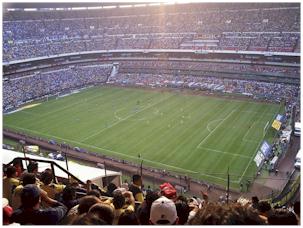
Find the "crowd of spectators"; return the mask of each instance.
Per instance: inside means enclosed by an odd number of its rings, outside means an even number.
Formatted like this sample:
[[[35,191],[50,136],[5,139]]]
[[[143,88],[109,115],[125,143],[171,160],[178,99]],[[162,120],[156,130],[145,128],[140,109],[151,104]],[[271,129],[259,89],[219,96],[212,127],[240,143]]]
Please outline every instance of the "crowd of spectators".
[[[64,184],[58,182],[51,169],[47,169],[40,173],[36,172],[38,164],[32,161],[28,165],[27,170],[17,173],[17,168],[13,165],[4,168],[3,185],[3,225],[116,225],[300,225],[300,200],[293,204],[278,208],[273,208],[267,200],[259,200],[256,196],[249,199],[241,197],[232,201],[210,201],[207,192],[201,192],[201,196],[189,196],[179,195],[174,186],[169,183],[163,183],[156,189],[145,189],[140,175],[133,175],[132,183],[124,183],[120,186],[111,183],[103,189],[88,180],[85,186],[75,182]],[[18,201],[19,205],[13,207],[13,201]]]
[[[61,93],[67,93],[74,89],[79,89],[86,86],[98,84],[106,82],[112,70],[112,65],[80,65],[78,66],[71,66],[63,68],[61,67],[57,69],[47,69],[43,71],[39,71],[28,73],[24,73],[17,77],[8,79],[3,82],[3,111],[16,108],[27,101],[36,99]]]
[[[297,67],[291,67],[268,65],[246,64],[238,64],[230,62],[229,63],[219,62],[201,62],[195,61],[197,62],[191,61],[147,61],[141,60],[139,61],[120,61],[119,65],[121,69],[125,68],[126,69],[158,69],[181,70],[208,71],[218,72],[243,73],[261,74],[265,74],[280,76],[289,76],[299,78],[300,76],[300,69]]]
[[[33,12],[29,14],[22,21],[18,17],[19,12],[6,12],[4,16],[3,29],[3,60],[8,61],[66,53],[98,50],[121,49],[177,49],[181,48],[196,49],[241,50],[296,52],[300,52],[300,8],[296,6],[292,7],[281,7],[277,4],[271,8],[264,8],[260,5],[256,5],[254,9],[239,9],[227,10],[217,9],[207,10],[207,7],[200,11],[196,10],[201,6],[196,4],[172,13],[164,8],[155,8],[148,14],[132,14],[126,15],[120,10],[110,15],[88,11],[68,12],[69,19],[57,12]],[[216,45],[207,45],[212,41]],[[20,20],[13,20],[16,16]]]
[[[157,74],[135,73],[119,73],[114,77],[110,77],[109,83],[124,85],[156,87],[164,87],[187,88],[205,90],[212,92],[222,92],[227,93],[242,94],[256,99],[260,99],[275,102],[287,101],[291,102],[297,99],[299,90],[299,86],[297,85],[263,82],[252,80],[220,78],[216,77],[203,77],[188,75],[187,76],[175,74]]]

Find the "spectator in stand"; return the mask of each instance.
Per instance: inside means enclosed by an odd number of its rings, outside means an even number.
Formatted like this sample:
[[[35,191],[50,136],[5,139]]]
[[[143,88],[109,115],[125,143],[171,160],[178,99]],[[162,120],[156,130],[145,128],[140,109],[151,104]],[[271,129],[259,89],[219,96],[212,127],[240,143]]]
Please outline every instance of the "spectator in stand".
[[[65,215],[68,209],[64,205],[58,202],[52,205],[52,208],[42,209],[40,207],[41,194],[40,190],[35,184],[30,184],[25,186],[22,190],[21,195],[21,207],[13,212],[13,214],[11,218],[12,222],[16,222],[22,225],[27,225],[31,224],[36,225],[54,225],[58,223]]]
[[[296,201],[294,205],[294,206],[293,210],[297,218],[299,226],[300,224],[300,201]]]
[[[76,192],[75,188],[70,186],[66,186],[63,191],[62,194],[62,199],[61,201],[68,209],[69,210],[75,206],[79,204],[79,200],[77,199],[76,198]]]
[[[37,185],[36,178],[34,174],[32,173],[24,173],[23,176],[22,180],[22,184],[16,187],[14,190],[12,197],[12,204],[11,204],[14,210],[19,208],[21,205],[21,197],[22,189],[26,186],[30,184],[34,184]],[[41,198],[42,202],[41,202],[44,207],[48,207],[53,205],[57,205],[58,202],[55,200],[50,198],[44,190],[39,189],[40,191]]]
[[[116,188],[117,190],[117,186],[113,183],[109,183],[107,187],[107,190],[105,195],[109,197],[113,197],[113,193]]]
[[[22,174],[23,170],[22,169],[22,161],[19,159],[14,159],[13,161],[13,165],[16,169],[17,174],[16,174],[18,178],[20,178]]]
[[[177,225],[178,223],[178,219],[176,207],[173,201],[169,199],[164,196],[162,196],[156,200],[152,203],[150,214],[150,223],[153,225]]]
[[[87,213],[80,215],[75,218],[72,222],[71,225],[110,225],[106,223],[107,222],[101,219],[97,216],[93,214],[85,214]]]
[[[135,200],[141,203],[144,201],[144,197],[141,189],[142,184],[142,180],[141,176],[136,174],[137,175],[133,175],[132,179],[132,183],[129,187],[129,191],[132,192],[133,196],[134,196]]]
[[[126,210],[124,212],[123,211],[119,217],[118,224],[119,225],[139,225],[138,219],[135,212],[134,211]]]
[[[252,208],[257,209],[258,209],[259,205],[259,200],[257,196],[253,196],[252,199],[252,206],[251,204]]]
[[[110,205],[103,203],[98,203],[96,204],[95,204],[91,207],[90,208],[88,213],[90,214],[94,214],[95,215],[106,222],[108,225],[112,225],[114,220],[114,209]]]
[[[52,171],[46,170],[42,172],[40,179],[42,183],[40,186],[41,189],[47,192],[48,196],[53,199],[57,199],[59,194],[62,192],[65,187],[65,185],[58,184],[52,183],[53,177]]]
[[[134,211],[135,211],[135,201],[132,192],[128,191],[125,191],[125,189],[116,189],[113,193],[113,199],[111,200],[106,201],[106,203],[110,203],[110,204],[114,209],[114,218],[113,225],[117,225],[120,216],[125,210]]]
[[[175,204],[177,212],[177,215],[179,219],[178,222],[179,225],[185,225],[187,223],[189,216],[190,211],[191,211],[189,206],[186,202],[182,201],[177,201]]]
[[[271,225],[298,225],[298,221],[295,214],[288,210],[284,209],[275,209],[268,217],[268,224]]]
[[[149,191],[147,191],[147,194],[143,203],[141,203],[137,210],[137,216],[141,225],[149,225],[149,219],[151,206],[154,201],[159,198],[159,196],[157,192]]]
[[[214,203],[209,203],[204,207],[198,210],[195,216],[189,221],[189,225],[265,225],[265,221],[259,217],[259,215],[256,211],[251,208],[240,206],[235,204],[223,205],[218,204]]]
[[[87,213],[92,205],[96,204],[97,203],[101,203],[101,200],[100,199],[96,197],[91,195],[92,196],[85,196],[80,199],[78,209],[78,214],[80,215],[84,213]]]
[[[258,209],[256,210],[258,210],[260,215],[263,219],[267,220],[268,216],[271,214],[272,210],[271,205],[266,201],[259,201],[258,205]]]
[[[11,224],[10,219],[12,215],[13,211],[12,207],[9,206],[9,203],[7,199],[6,198],[2,198],[3,215],[3,225],[20,225],[18,224]]]
[[[11,205],[12,201],[12,195],[14,190],[20,183],[20,181],[16,178],[17,176],[17,171],[16,167],[12,166],[10,166],[6,168],[6,173],[5,171],[6,177],[3,178],[3,197],[7,199]]]

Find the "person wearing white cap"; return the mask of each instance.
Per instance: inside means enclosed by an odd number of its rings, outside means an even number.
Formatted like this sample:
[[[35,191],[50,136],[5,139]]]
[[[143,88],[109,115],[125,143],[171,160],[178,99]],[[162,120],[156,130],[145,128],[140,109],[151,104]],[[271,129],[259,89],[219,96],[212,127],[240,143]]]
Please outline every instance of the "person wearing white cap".
[[[151,207],[150,216],[150,223],[153,225],[174,225],[178,224],[178,219],[176,207],[173,201],[169,199],[164,196],[162,196],[153,202]]]

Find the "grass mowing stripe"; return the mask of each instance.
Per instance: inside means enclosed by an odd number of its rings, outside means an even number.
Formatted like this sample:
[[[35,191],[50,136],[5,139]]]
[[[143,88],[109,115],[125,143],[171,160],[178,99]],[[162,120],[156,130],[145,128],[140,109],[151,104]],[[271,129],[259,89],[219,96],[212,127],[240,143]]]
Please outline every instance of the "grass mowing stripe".
[[[242,160],[252,156],[261,136],[259,133],[263,122],[268,118],[270,112],[276,111],[276,105],[243,101],[239,102],[232,100],[209,97],[196,96],[173,92],[163,92],[138,89],[103,87],[97,87],[56,100],[52,99],[26,111],[31,113],[44,115],[48,113],[74,104],[74,106],[44,117],[44,118],[20,112],[5,116],[3,127],[13,126],[20,127],[32,135],[39,135],[60,141],[65,140],[72,146],[78,146],[93,151],[138,163],[138,152],[142,152],[143,157],[147,166],[169,170],[170,169],[185,173],[191,171],[196,173],[188,173],[192,177],[219,184],[224,184],[226,177],[215,174],[226,170],[227,164],[233,164],[232,172],[240,174],[236,180],[246,171],[246,175],[251,175],[256,170],[252,163],[246,168],[247,163]],[[120,119],[126,118],[131,114],[133,116],[108,129],[82,143],[83,139],[115,123]],[[175,95],[166,102],[161,103],[142,111],[147,105],[152,104],[171,94]],[[197,147],[205,137],[209,137],[199,146],[227,153],[209,152]],[[259,113],[264,113],[263,121],[253,123],[259,118]],[[246,140],[254,139],[258,142],[246,142],[242,141],[244,135]],[[272,140],[272,130],[266,136],[267,140]],[[253,128],[247,133],[249,124],[253,124]],[[218,127],[219,119],[223,119],[222,124]],[[231,156],[226,153],[243,155],[242,157],[235,155]],[[86,100],[95,96],[94,100]],[[76,105],[78,101],[84,101],[80,104]],[[236,187],[235,182],[230,186]],[[227,121],[223,120],[231,115]],[[232,110],[238,110],[231,114]],[[118,118],[114,116],[115,111]],[[210,122],[217,119],[217,122]]]
[[[268,128],[265,133],[262,139],[257,146],[255,151],[253,155],[252,155],[250,160],[244,171],[238,181],[240,183],[242,181],[243,177],[246,173],[246,172],[254,158],[255,157],[258,150],[266,135],[269,129],[270,128]],[[276,113],[269,122],[271,123],[274,119],[277,114],[278,114],[279,110],[279,108]],[[263,117],[262,115],[261,117]]]
[[[198,149],[202,143],[211,135],[212,135],[213,131],[214,133],[216,129],[223,123],[224,123],[224,121],[230,117],[236,110],[233,110],[228,114],[229,115],[225,117],[221,123],[217,125],[215,129],[206,136],[206,138],[205,138],[201,141],[197,147]]]
[[[124,118],[115,122],[107,127],[108,128],[104,128],[97,132],[83,139],[81,142],[84,142],[89,139],[101,133],[106,130],[107,130],[116,125],[130,118],[131,117],[132,117],[145,110],[157,105],[158,104],[170,98],[172,96],[169,96],[161,100],[160,101],[148,106],[145,108],[144,108],[140,111],[133,114],[131,114]]]

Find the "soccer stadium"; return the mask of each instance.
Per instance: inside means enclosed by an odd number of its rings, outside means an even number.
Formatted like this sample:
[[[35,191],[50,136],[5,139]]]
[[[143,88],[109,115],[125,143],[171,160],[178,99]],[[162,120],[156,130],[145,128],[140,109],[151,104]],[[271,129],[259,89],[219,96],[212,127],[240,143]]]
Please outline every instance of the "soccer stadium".
[[[2,4],[2,78],[3,142],[2,155],[3,177],[3,225],[234,225],[300,225],[300,131],[301,127],[300,110],[300,3],[182,3],[170,2],[133,2],[21,3],[6,2]]]

